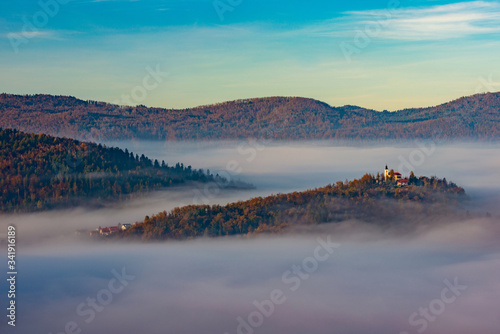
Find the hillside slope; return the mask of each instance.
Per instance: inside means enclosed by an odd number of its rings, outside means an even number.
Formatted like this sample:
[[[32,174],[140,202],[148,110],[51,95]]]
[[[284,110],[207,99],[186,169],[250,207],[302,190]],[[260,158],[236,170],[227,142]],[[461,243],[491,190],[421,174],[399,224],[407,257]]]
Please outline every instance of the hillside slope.
[[[466,97],[434,107],[417,109],[408,109],[395,112],[379,112],[354,106],[333,107],[315,100],[296,97],[275,97],[241,100],[181,110],[175,109],[149,108],[143,106],[131,107],[121,107],[100,102],[79,100],[73,97],[42,95],[21,95],[0,94],[0,126],[14,128],[24,131],[37,132],[80,139],[101,140],[129,139],[180,140],[214,140],[223,139],[266,138],[282,140],[326,139],[363,139],[370,140],[424,138],[447,139],[500,139],[500,93],[489,93]]]
[[[429,223],[458,213],[459,203],[466,197],[464,189],[443,179],[422,177],[412,179],[409,186],[397,187],[392,183],[386,183],[372,175],[367,174],[360,179],[347,182],[338,182],[334,185],[307,191],[261,197],[222,206],[194,205],[175,209],[170,212],[165,211],[151,217],[147,217],[119,236],[127,238],[139,238],[146,240],[184,239],[205,236],[213,237],[252,233],[277,233],[294,226],[341,222],[354,219],[381,226],[389,227],[402,224],[404,229],[409,228],[414,224]]]
[[[201,170],[193,170],[191,166],[185,167],[181,164],[171,167],[157,161],[153,161],[142,155],[141,157],[117,148],[110,148],[100,145],[44,135],[28,134],[13,130],[0,130],[0,212],[28,211],[88,204],[101,204],[101,200],[114,200],[128,197],[132,194],[180,184],[190,181],[209,182],[215,179]]]

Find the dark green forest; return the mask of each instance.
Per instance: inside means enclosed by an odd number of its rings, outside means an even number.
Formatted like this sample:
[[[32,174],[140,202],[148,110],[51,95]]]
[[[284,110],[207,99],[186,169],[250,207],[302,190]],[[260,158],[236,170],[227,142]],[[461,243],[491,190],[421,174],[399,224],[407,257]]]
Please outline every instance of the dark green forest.
[[[98,141],[133,138],[155,140],[207,140],[261,138],[280,140],[317,140],[322,139],[355,140],[431,139],[444,141],[456,139],[500,140],[500,93],[488,93],[464,97],[435,107],[408,109],[393,112],[372,110],[354,106],[332,107],[325,103],[311,99],[296,97],[271,97],[240,100],[186,109],[149,108],[144,106],[119,106],[102,102],[80,100],[73,97],[42,95],[22,95],[0,94],[0,127],[13,128],[28,132],[41,132],[56,136],[63,136],[85,140]]]
[[[340,222],[351,219],[355,219],[383,226],[389,226],[403,222],[406,226],[423,219],[428,221],[434,217],[445,217],[455,213],[459,205],[466,197],[464,189],[443,179],[423,177],[416,178],[412,173],[408,186],[399,187],[393,182],[384,182],[381,177],[367,174],[360,179],[333,184],[322,188],[301,192],[273,195],[265,198],[259,197],[222,206],[194,205],[177,208],[169,212],[164,211],[151,217],[146,216],[144,221],[136,223],[132,228],[113,237],[148,240],[188,239],[203,236],[214,237],[253,233],[279,233],[292,226],[311,225]]]
[[[14,212],[40,210],[86,204],[97,204],[104,200],[118,200],[131,197],[135,193],[183,184],[189,181],[207,182],[216,180],[217,176],[208,175],[205,171],[193,169],[180,163],[170,167],[163,162],[153,161],[143,155],[139,156],[127,151],[98,144],[82,142],[70,139],[52,137],[44,134],[30,134],[8,129],[0,129],[0,212]]]

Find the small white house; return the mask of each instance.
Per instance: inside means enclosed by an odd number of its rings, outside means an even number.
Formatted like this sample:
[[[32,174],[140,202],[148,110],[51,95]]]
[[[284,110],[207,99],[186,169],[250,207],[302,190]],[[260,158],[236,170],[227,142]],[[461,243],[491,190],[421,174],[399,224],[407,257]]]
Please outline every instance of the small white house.
[[[132,227],[132,224],[121,224],[121,228],[123,231],[128,229]]]

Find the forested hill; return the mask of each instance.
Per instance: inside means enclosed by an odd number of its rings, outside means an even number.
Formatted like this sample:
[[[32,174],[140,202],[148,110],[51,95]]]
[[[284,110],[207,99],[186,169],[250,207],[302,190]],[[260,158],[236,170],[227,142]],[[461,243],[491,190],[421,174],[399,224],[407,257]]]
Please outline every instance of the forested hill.
[[[188,181],[208,182],[216,179],[200,170],[193,170],[190,166],[186,167],[180,164],[170,167],[163,162],[153,161],[143,155],[141,157],[120,149],[68,139],[52,137],[44,134],[28,134],[13,130],[0,130],[0,212],[26,211],[39,210],[57,207],[65,207],[74,205],[99,203],[103,200],[112,200],[130,197],[131,194],[184,183]]]
[[[41,132],[53,135],[92,140],[128,139],[185,140],[214,140],[223,139],[266,138],[285,140],[322,139],[362,139],[369,140],[418,138],[449,139],[476,139],[487,140],[500,138],[500,93],[488,93],[466,97],[435,107],[402,110],[395,112],[380,112],[353,106],[333,107],[315,100],[296,97],[275,97],[241,100],[181,110],[143,107],[124,107],[93,101],[84,101],[71,97],[43,95],[22,95],[0,94],[0,126],[31,132]]]
[[[465,196],[464,189],[443,179],[422,177],[417,178],[412,175],[408,186],[398,187],[393,183],[386,183],[381,179],[367,173],[363,178],[349,182],[341,182],[314,190],[269,196],[265,198],[261,197],[222,206],[193,205],[175,209],[170,212],[163,212],[142,221],[116,237],[139,238],[146,240],[182,239],[206,236],[212,237],[250,233],[281,232],[290,227],[301,225],[312,225],[341,222],[347,220],[354,219],[382,226],[402,225],[406,229],[412,225],[424,222],[428,224],[439,218],[448,218],[457,212],[458,205]]]

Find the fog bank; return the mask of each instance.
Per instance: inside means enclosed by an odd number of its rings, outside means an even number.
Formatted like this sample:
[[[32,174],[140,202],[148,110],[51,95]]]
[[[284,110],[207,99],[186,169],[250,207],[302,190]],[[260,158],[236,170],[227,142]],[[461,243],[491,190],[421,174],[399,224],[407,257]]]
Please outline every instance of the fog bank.
[[[500,250],[497,241],[499,236],[498,221],[482,219],[455,225],[453,229],[433,229],[400,239],[386,236],[372,230],[370,240],[361,233],[346,234],[342,238],[330,237],[328,231],[300,236],[249,239],[231,238],[149,245],[141,244],[97,244],[47,245],[23,251],[20,263],[18,327],[18,332],[59,333],[69,323],[74,323],[85,333],[238,333],[239,319],[245,320],[240,332],[247,333],[249,328],[257,333],[355,333],[359,334],[417,332],[425,326],[425,333],[499,333],[498,311],[500,304]],[[119,292],[110,292],[110,282],[116,277],[125,277],[126,286]],[[447,302],[442,302],[442,291],[451,285],[458,285],[456,293],[448,291],[444,294]],[[269,307],[272,294],[281,291],[279,303]],[[433,321],[426,320],[418,313],[420,308],[427,309]],[[255,304],[268,306],[267,312],[259,311]],[[115,279],[112,289],[121,288]]]
[[[81,328],[81,333],[316,333],[351,333],[355,334],[420,333],[497,334],[500,327],[498,312],[500,308],[500,226],[498,201],[500,197],[500,146],[472,144],[434,147],[430,144],[403,143],[396,146],[340,147],[324,143],[262,144],[248,143],[162,143],[129,142],[118,144],[138,154],[143,153],[170,163],[181,161],[196,168],[208,168],[214,172],[229,172],[230,177],[253,183],[257,189],[241,190],[175,188],[98,209],[79,208],[31,214],[0,216],[0,233],[4,241],[8,224],[17,226],[18,250],[18,317],[15,330],[0,322],[1,333],[59,333]],[[436,224],[427,222],[406,234],[397,234],[355,221],[323,225],[318,228],[298,230],[293,235],[251,238],[240,237],[153,244],[93,242],[75,237],[73,231],[134,222],[161,211],[188,204],[222,204],[276,193],[308,189],[381,171],[386,164],[400,171],[404,160],[413,162],[412,169],[418,175],[445,177],[465,188],[471,199],[466,205],[472,218],[460,221],[449,219]],[[7,282],[2,280],[0,290],[8,291]],[[5,260],[0,267],[6,273]],[[330,245],[328,237],[337,245]]]

